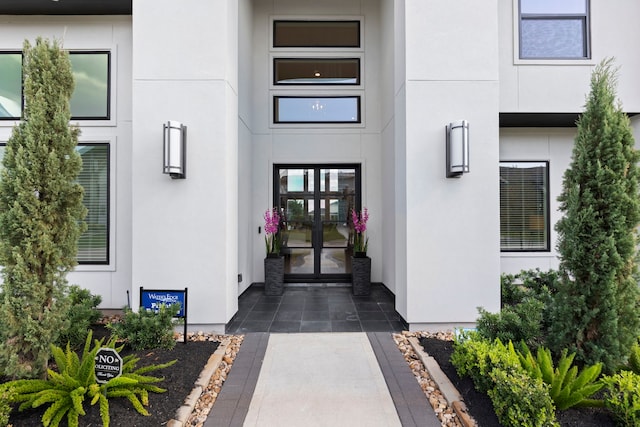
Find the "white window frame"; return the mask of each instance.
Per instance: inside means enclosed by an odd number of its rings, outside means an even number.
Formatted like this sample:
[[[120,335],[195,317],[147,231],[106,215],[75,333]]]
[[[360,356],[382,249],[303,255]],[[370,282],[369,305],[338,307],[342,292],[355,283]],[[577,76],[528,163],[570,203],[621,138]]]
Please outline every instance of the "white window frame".
[[[365,21],[363,16],[344,15],[339,17],[326,15],[315,16],[279,15],[269,17],[269,52],[268,59],[269,115],[269,128],[274,129],[303,129],[317,128],[321,129],[336,128],[362,128],[366,127],[365,76],[364,70],[365,66],[365,35],[364,31]],[[358,58],[360,62],[360,85],[274,85],[274,62],[275,58],[302,58],[306,59],[319,58],[336,58],[345,59]],[[304,123],[275,123],[274,99],[277,95],[282,97],[291,96],[311,97],[318,96],[334,96],[338,97],[351,96],[360,96],[360,121],[356,123],[324,123],[320,122]],[[273,47],[274,41],[274,21],[360,21],[360,46],[344,48],[304,47]]]

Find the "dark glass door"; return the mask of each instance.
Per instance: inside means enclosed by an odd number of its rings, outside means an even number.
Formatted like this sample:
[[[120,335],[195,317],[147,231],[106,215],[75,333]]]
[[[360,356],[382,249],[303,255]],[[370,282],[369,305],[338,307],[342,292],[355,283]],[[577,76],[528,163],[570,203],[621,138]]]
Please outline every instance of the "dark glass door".
[[[276,165],[274,169],[275,197],[276,206],[284,213],[284,224],[282,232],[283,250],[285,258],[285,281],[349,281],[351,271],[350,258],[352,252],[353,232],[350,215],[352,209],[358,210],[360,205],[360,165]]]

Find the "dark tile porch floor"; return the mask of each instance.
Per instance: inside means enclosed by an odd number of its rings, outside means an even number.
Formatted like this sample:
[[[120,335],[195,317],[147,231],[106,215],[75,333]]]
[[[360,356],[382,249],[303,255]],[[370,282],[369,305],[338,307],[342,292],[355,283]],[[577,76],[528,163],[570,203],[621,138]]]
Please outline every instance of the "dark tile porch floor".
[[[398,332],[407,329],[406,323],[395,310],[394,296],[383,284],[373,284],[370,296],[353,296],[351,286],[326,286],[314,284],[307,286],[293,285],[285,286],[283,296],[265,296],[263,286],[252,285],[239,298],[239,309],[235,316],[226,326],[226,334],[243,334],[251,332],[272,332],[286,333],[309,332]]]

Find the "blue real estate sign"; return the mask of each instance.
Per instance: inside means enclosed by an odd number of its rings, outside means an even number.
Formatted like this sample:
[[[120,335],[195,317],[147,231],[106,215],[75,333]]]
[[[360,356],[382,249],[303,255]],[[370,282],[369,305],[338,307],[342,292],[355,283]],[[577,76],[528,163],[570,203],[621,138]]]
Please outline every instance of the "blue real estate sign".
[[[158,313],[161,305],[169,305],[180,304],[180,311],[175,316],[175,317],[184,319],[184,343],[186,343],[187,329],[187,288],[180,290],[159,290],[145,289],[140,286],[140,308]]]
[[[158,312],[161,304],[163,304],[167,306],[176,304],[180,304],[180,310],[175,316],[181,318],[185,317],[186,287],[185,290],[181,290],[177,291],[173,290],[157,290],[141,289],[141,306],[148,310]]]

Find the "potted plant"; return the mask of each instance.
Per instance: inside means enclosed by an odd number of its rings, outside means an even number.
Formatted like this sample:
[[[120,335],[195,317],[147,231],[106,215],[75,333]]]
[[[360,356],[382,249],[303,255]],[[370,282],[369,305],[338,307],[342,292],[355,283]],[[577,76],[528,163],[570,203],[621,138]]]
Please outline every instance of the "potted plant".
[[[353,249],[354,253],[351,260],[352,264],[352,290],[354,295],[369,295],[371,288],[371,259],[366,255],[368,244],[368,238],[366,235],[366,226],[369,216],[367,208],[364,208],[359,214],[354,210],[351,211],[354,231],[354,245]]]
[[[283,291],[284,267],[284,258],[280,253],[280,238],[279,234],[280,216],[277,208],[267,209],[264,215],[265,223],[265,233],[266,257],[264,261],[265,275],[265,295],[282,295]]]

